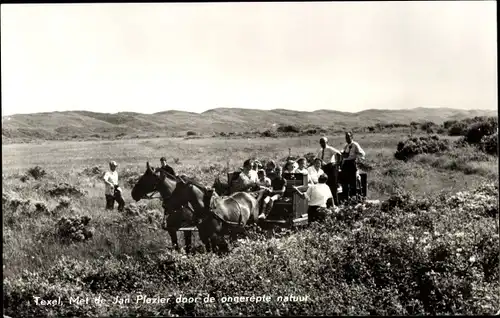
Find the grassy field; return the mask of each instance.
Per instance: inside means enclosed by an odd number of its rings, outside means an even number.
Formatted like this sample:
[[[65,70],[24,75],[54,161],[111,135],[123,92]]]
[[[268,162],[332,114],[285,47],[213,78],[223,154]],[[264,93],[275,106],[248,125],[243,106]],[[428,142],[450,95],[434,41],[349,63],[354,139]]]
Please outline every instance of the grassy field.
[[[346,209],[328,219],[327,223],[296,233],[264,239],[260,233],[254,240],[240,242],[229,256],[222,257],[203,253],[188,257],[170,250],[168,234],[159,227],[162,214],[160,203],[156,201],[140,202],[138,215],[104,210],[104,185],[99,176],[84,170],[98,165],[104,170],[109,160],[117,161],[126,204],[131,204],[129,179],[143,174],[147,160],[156,166],[163,155],[177,172],[192,176],[209,186],[219,174],[225,181],[228,165],[230,171],[237,169],[248,158],[284,160],[289,154],[300,155],[318,151],[318,135],[289,138],[229,139],[219,138],[167,138],[107,141],[49,141],[38,144],[18,144],[2,145],[4,295],[6,314],[13,316],[48,315],[229,315],[338,314],[342,315],[387,314],[491,314],[499,310],[498,258],[491,257],[499,247],[498,224],[487,208],[498,205],[496,192],[481,187],[498,184],[498,157],[485,154],[471,147],[454,148],[442,153],[418,155],[407,162],[395,160],[394,155],[398,142],[407,137],[404,133],[355,135],[367,154],[368,198],[384,200],[397,193],[410,193],[414,199],[433,202],[427,213],[402,208],[390,214],[375,208],[359,211]],[[130,304],[68,304],[49,306],[35,305],[33,296],[51,299],[74,297],[135,297],[140,294],[155,295],[204,295],[208,293],[218,299],[215,303],[148,304],[134,301]],[[443,259],[440,263],[451,267],[442,271],[434,283],[423,283],[419,277],[424,276],[415,264],[438,264],[429,258],[432,252],[406,241],[409,234],[420,237],[435,232],[442,233],[428,238],[439,249],[461,249],[483,261],[482,266],[461,268],[465,261],[454,256],[453,260]],[[62,216],[88,215],[95,230],[92,239],[74,243],[61,242],[56,232],[56,223]],[[377,277],[352,279],[346,273],[367,273],[383,263],[399,263],[392,273],[404,275],[399,278],[385,271],[387,285],[377,281]],[[456,207],[446,200],[460,192],[468,193],[477,188],[485,205]],[[269,302],[223,303],[220,297],[237,295],[248,296],[263,294],[275,297]],[[47,193],[50,188],[64,181],[82,193],[81,197],[66,193],[63,197]],[[417,291],[427,284],[440,291],[441,295],[433,290],[426,298],[417,292],[402,289],[398,284],[418,285]],[[21,177],[33,166],[41,166],[48,174],[38,179]],[[306,302],[282,302],[274,298],[291,294],[310,297]],[[465,232],[466,239],[441,241],[440,235]],[[339,149],[344,144],[343,135],[329,137],[331,145]],[[460,288],[466,283],[472,286],[466,293]],[[381,264],[372,264],[375,258]]]

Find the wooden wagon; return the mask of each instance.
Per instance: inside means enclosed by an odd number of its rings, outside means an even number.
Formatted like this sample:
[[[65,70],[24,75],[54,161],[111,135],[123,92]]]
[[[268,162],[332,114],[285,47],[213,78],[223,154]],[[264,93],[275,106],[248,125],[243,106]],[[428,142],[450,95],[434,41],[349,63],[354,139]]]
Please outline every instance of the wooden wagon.
[[[283,177],[287,180],[287,184],[285,192],[281,199],[274,202],[272,209],[265,219],[261,220],[259,224],[262,228],[270,227],[277,225],[281,227],[292,227],[307,224],[307,212],[308,206],[307,201],[299,196],[293,188],[295,186],[300,187],[302,191],[306,191],[308,183],[308,176],[298,173],[290,174],[284,173]],[[238,176],[240,172],[236,172],[228,173],[228,183],[231,190],[232,188],[233,182]]]

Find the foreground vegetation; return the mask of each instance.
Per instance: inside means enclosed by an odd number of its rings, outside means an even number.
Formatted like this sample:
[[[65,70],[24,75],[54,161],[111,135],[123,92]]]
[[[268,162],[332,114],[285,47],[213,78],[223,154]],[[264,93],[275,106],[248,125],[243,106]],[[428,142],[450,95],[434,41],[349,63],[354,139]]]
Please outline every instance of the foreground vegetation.
[[[344,315],[493,314],[499,310],[498,157],[479,150],[475,145],[460,144],[459,137],[438,137],[447,140],[447,148],[431,153],[420,152],[403,161],[395,158],[398,142],[407,138],[404,133],[382,134],[355,134],[368,155],[362,167],[368,174],[370,199],[382,199],[382,204],[364,204],[331,211],[325,223],[297,232],[280,232],[272,236],[257,229],[250,232],[250,237],[239,241],[229,256],[221,257],[203,252],[201,246],[193,256],[170,251],[167,233],[159,228],[162,214],[160,201],[130,203],[130,189],[135,179],[144,171],[146,159],[154,163],[162,156],[166,156],[176,171],[197,177],[200,182],[210,186],[215,177],[237,168],[249,157],[283,160],[290,154],[301,155],[317,151],[317,137],[249,139],[168,139],[122,140],[114,142],[50,142],[40,145],[3,145],[4,307],[7,315],[15,317],[54,315],[58,316],[165,315]],[[109,159],[118,160],[120,176],[128,204],[125,213],[104,211],[103,184],[99,179]],[[136,301],[137,296],[175,298],[170,304]],[[47,300],[61,298],[64,304],[51,306],[36,305],[34,296]],[[197,303],[176,303],[175,299],[180,296],[201,298]],[[338,148],[343,144],[343,135],[329,137],[331,145]],[[69,297],[89,298],[89,303],[69,304]],[[131,303],[111,304],[115,296],[131,299]],[[241,302],[227,302],[227,296],[249,296]],[[108,301],[97,305],[93,299],[100,296]],[[271,297],[268,302],[254,298],[265,295]],[[278,301],[277,296],[299,297]],[[214,302],[203,303],[207,294]]]

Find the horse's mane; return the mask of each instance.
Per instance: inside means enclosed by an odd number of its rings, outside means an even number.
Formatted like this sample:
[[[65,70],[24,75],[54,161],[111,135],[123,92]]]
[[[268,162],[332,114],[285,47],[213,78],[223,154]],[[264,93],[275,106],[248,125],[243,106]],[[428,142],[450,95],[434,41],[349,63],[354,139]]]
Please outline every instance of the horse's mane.
[[[193,184],[194,185],[198,187],[202,190],[204,191],[206,188],[206,186],[205,186],[200,183],[196,181],[192,178],[185,175],[182,175],[178,177],[181,178],[187,183]]]

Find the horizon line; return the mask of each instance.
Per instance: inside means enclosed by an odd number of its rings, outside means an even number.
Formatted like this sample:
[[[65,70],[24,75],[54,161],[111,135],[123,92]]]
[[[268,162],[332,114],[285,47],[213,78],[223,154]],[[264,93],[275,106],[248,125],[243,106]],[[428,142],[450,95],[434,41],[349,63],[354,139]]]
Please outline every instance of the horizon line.
[[[230,109],[235,110],[246,110],[270,112],[283,110],[300,113],[328,112],[332,112],[352,114],[357,114],[368,111],[406,111],[420,109],[443,109],[461,111],[492,111],[496,108],[472,108],[466,109],[443,106],[418,106],[420,107],[404,108],[369,108],[355,112],[343,111],[332,109],[327,109],[323,108],[312,110],[300,110],[285,108],[262,109],[256,108],[234,107],[218,107],[205,110],[201,112],[173,109],[169,109],[152,113],[144,113],[132,111],[124,111],[109,113],[111,112],[103,112],[87,110],[82,109],[78,110],[51,111],[27,113],[17,113],[6,115],[2,115],[2,118],[7,117],[25,115],[32,115],[43,114],[60,113],[83,112],[115,115],[127,113],[131,114],[152,115],[170,112],[188,113],[201,115],[210,111]]]

